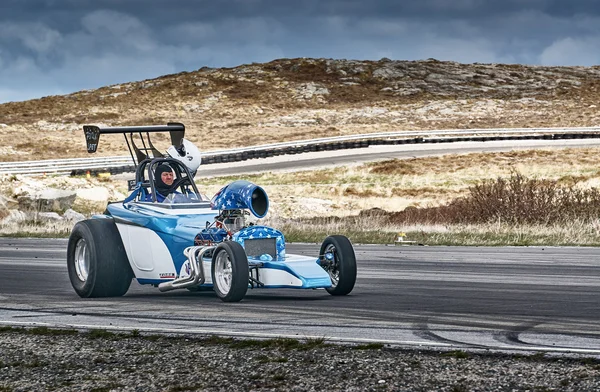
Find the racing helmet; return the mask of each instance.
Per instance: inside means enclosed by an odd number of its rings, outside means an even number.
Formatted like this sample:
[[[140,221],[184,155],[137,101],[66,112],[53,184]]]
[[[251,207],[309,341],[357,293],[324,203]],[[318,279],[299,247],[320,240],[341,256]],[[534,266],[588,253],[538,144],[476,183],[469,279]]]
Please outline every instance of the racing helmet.
[[[198,148],[191,142],[187,139],[183,138],[179,147],[171,146],[167,149],[167,154],[171,157],[179,161],[185,165],[189,169],[191,173],[195,173],[200,165],[201,163],[201,154]]]

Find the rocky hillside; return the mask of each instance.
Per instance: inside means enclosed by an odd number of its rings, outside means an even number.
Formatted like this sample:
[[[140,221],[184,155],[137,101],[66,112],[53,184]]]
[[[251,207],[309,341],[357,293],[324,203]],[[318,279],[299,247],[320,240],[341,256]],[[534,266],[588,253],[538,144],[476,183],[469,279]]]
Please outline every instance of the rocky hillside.
[[[433,60],[419,61],[363,61],[316,59],[282,59],[263,64],[244,65],[234,68],[202,68],[196,71],[164,76],[154,79],[111,86],[64,95],[0,105],[0,159],[5,161],[86,156],[81,128],[85,124],[122,125],[161,124],[171,121],[183,122],[188,129],[187,136],[205,150],[225,149],[232,147],[346,134],[425,129],[566,126],[600,126],[600,67],[552,67],[494,64],[463,64]],[[100,142],[99,155],[122,155],[127,152],[120,137],[106,136]]]

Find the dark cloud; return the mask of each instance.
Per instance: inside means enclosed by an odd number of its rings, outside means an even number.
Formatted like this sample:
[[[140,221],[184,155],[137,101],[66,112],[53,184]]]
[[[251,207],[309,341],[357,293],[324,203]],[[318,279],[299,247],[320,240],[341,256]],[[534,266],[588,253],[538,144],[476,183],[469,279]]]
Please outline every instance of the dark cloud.
[[[220,1],[146,0],[3,0],[0,4],[0,102],[25,99],[159,76],[164,74],[197,69],[203,66],[224,67],[285,57],[312,57],[374,59],[385,57],[408,60],[431,58],[464,62],[500,62],[563,65],[591,65],[600,63],[600,3],[590,0],[508,0],[500,1],[468,0],[391,0],[387,1],[339,0],[224,0]]]
[[[600,3],[596,0],[450,0],[315,0],[298,0],[292,1],[268,0],[129,0],[4,0],[0,5],[0,11],[5,19],[29,20],[33,18],[53,24],[64,24],[67,29],[72,19],[80,17],[93,10],[108,9],[133,15],[154,25],[169,24],[194,20],[213,20],[228,17],[249,17],[258,15],[272,18],[328,16],[363,17],[414,17],[427,19],[434,18],[452,18],[493,17],[534,10],[554,17],[570,17],[583,14],[590,16],[600,15]]]

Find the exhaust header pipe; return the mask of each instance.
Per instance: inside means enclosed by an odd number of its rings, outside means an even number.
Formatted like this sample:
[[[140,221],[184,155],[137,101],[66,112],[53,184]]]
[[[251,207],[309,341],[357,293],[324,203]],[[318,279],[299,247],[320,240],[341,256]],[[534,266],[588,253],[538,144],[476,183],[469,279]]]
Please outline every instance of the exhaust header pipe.
[[[202,259],[205,253],[215,248],[215,246],[193,246],[185,249],[184,254],[188,259],[191,269],[190,275],[188,277],[178,278],[172,281],[160,283],[158,287],[161,292],[163,292],[191,287],[203,284],[205,281],[204,269]]]

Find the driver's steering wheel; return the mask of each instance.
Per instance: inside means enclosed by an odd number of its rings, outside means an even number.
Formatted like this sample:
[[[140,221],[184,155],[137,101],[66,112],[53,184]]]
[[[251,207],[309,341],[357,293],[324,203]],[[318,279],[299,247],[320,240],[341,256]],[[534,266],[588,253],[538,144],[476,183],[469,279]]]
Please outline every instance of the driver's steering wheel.
[[[186,183],[187,182],[190,186],[191,184],[189,177],[184,177],[174,181],[172,185],[168,188],[168,194],[169,194],[177,190],[178,187]]]

